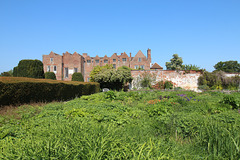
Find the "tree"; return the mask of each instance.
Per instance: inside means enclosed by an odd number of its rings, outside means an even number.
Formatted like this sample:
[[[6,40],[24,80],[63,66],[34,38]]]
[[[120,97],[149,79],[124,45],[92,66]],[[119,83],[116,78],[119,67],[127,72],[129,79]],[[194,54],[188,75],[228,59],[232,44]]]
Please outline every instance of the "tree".
[[[113,69],[113,66],[108,64],[104,65],[106,66],[95,66],[91,72],[90,75],[90,80],[91,82],[95,82],[95,75],[96,75],[104,69]]]
[[[18,64],[18,66],[16,67],[14,67],[13,72],[13,76],[16,77],[21,77],[38,78],[44,78],[43,63],[39,60],[21,60]]]
[[[184,65],[183,64],[182,69],[186,71],[189,70],[193,70],[197,71],[200,70],[200,67],[199,67],[195,65],[189,64],[191,65]]]
[[[82,75],[83,74],[79,72],[75,72],[72,76],[72,81],[77,81],[84,82],[84,80]]]
[[[1,73],[0,76],[5,77],[12,77],[13,75],[13,70],[9,70],[11,71],[3,72]]]
[[[221,71],[219,70],[229,73],[240,73],[240,63],[237,62],[239,61],[227,61],[223,62],[222,61],[218,62],[218,63],[214,65],[214,69],[215,67],[216,71]]]
[[[45,79],[49,79],[56,80],[56,76],[54,72],[46,72],[44,75]]]
[[[173,58],[169,60],[172,62],[166,62],[166,66],[167,70],[182,70],[183,64],[182,66],[183,61],[181,57],[178,56],[178,54],[173,54]]]
[[[99,82],[101,88],[108,88],[116,90],[121,90],[124,86],[126,84],[129,82],[131,82],[133,78],[132,79],[131,72],[129,70],[125,69],[117,69],[119,70],[111,69],[107,69],[105,68],[97,74],[95,75],[95,79],[94,77],[95,82]]]

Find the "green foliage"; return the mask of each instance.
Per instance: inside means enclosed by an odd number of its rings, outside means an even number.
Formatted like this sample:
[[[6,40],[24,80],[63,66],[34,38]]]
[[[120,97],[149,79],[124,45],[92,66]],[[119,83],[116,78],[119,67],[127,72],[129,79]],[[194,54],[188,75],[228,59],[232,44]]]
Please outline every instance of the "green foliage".
[[[178,56],[178,54],[173,54],[173,58],[169,60],[172,62],[166,62],[166,66],[167,70],[182,70],[183,68],[183,64],[182,66],[183,61],[181,57]]]
[[[114,100],[116,97],[115,92],[113,91],[107,91],[109,92],[104,92],[106,100],[107,99]]]
[[[48,72],[44,73],[44,75],[45,79],[49,79],[56,80],[56,76],[54,72]]]
[[[146,71],[144,72],[140,75],[141,79],[140,83],[141,87],[146,88],[152,88],[152,81],[153,83],[156,79],[156,75],[153,73],[151,73]]]
[[[237,62],[239,61],[227,61],[223,62],[222,61],[218,62],[218,63],[214,65],[214,67],[216,70],[217,71],[223,71],[229,73],[240,73],[240,63]]]
[[[99,83],[101,88],[107,88],[115,90],[120,90],[125,86],[123,85],[127,84],[127,83],[132,81],[131,71],[126,69],[117,69],[119,70],[111,69],[103,69],[103,70],[99,72],[99,73],[95,75],[95,81]]]
[[[44,78],[43,63],[39,60],[21,60],[18,64],[18,66],[16,67],[14,67],[13,72],[13,76],[16,77],[21,77],[38,78]]]
[[[90,75],[90,81],[92,82],[96,82],[95,77],[98,73],[99,73],[104,69],[113,69],[113,66],[108,64],[104,65],[106,66],[95,66],[91,72]]]
[[[75,82],[73,83],[57,81],[45,80],[25,78],[16,78],[12,77],[7,80],[3,79],[0,79],[0,106],[3,105],[13,105],[34,102],[47,102],[56,100],[59,101],[67,100],[84,95],[92,94],[100,91],[100,87],[98,83],[81,82]]]
[[[235,98],[234,96],[230,95],[226,95],[224,96],[222,101],[220,101],[220,103],[227,104],[231,105],[233,109],[238,109],[239,107],[239,103]]]
[[[77,81],[84,82],[84,80],[82,75],[83,74],[79,72],[75,72],[72,76],[72,81]]]
[[[211,73],[206,71],[198,78],[198,81],[199,89],[204,87],[206,89],[210,88],[211,89],[224,89],[237,90],[239,87],[240,81],[240,77],[238,76],[230,77],[226,77],[224,72],[220,71],[216,71]]]
[[[164,84],[164,89],[173,89],[173,85],[172,82],[168,81],[165,81]]]
[[[200,159],[239,159],[240,129],[240,115],[237,110],[233,110],[225,106],[230,104],[218,103],[224,99],[225,94],[218,92],[210,92],[198,93],[187,91],[156,91],[122,92],[110,91],[84,96],[70,101],[58,103],[51,103],[37,109],[33,107],[19,107],[12,118],[0,115],[0,159]],[[239,93],[233,93],[230,96],[234,97],[235,102],[239,100]],[[16,118],[16,113],[20,113]],[[228,99],[226,102],[232,101]]]
[[[184,65],[182,66],[182,70],[189,71],[189,70],[193,70],[197,71],[200,70],[200,67],[199,67],[195,65],[189,64],[191,65]]]
[[[13,70],[11,70],[7,72],[2,72],[0,75],[0,76],[5,77],[12,77],[13,75]]]

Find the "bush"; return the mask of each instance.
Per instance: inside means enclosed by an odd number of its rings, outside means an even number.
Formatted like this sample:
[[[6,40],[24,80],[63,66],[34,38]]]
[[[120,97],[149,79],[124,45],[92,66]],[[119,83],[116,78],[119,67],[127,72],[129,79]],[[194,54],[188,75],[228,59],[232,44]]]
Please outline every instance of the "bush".
[[[51,72],[46,72],[44,75],[45,79],[49,79],[56,80],[56,76],[55,73]]]
[[[14,77],[21,77],[38,78],[44,78],[43,63],[39,60],[21,60],[18,64],[18,66],[16,67],[14,67],[13,74]]]
[[[220,101],[220,103],[227,104],[231,105],[233,109],[238,109],[239,105],[239,104],[235,98],[236,97],[234,97],[231,95],[226,95],[224,96],[222,101]]]
[[[84,82],[84,80],[82,75],[83,74],[79,72],[75,72],[72,76],[72,81],[77,81]]]
[[[95,93],[100,91],[100,87],[99,83],[91,82],[73,82],[57,81],[40,79],[22,78],[17,78],[13,77],[11,78],[4,77],[0,78],[0,106],[3,105],[11,105],[27,103],[32,102],[49,102],[55,100],[60,101],[64,101],[75,98],[75,97],[79,97],[83,95],[87,95]]]
[[[169,81],[165,81],[164,86],[165,89],[173,89],[173,85],[172,82]]]

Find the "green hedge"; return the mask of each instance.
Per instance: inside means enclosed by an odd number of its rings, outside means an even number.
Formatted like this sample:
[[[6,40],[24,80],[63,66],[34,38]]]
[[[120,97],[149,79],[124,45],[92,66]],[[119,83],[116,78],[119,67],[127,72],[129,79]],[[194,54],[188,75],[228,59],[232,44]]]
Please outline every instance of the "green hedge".
[[[95,93],[100,91],[100,85],[99,83],[91,82],[69,82],[49,80],[45,80],[21,78],[6,79],[6,77],[2,77],[4,78],[0,78],[0,106],[5,105],[15,105],[34,102],[48,102],[56,100],[57,101],[63,101],[72,99],[76,97],[79,97],[83,95],[87,95]]]

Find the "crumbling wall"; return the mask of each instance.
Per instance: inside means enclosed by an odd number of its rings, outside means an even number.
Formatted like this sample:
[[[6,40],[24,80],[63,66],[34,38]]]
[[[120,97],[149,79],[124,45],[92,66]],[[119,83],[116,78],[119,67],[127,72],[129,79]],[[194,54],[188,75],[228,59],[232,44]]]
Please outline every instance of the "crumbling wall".
[[[148,72],[156,75],[156,81],[152,83],[153,85],[160,81],[170,81],[173,83],[174,87],[180,87],[187,90],[193,90],[197,91],[198,85],[198,79],[201,74],[201,72],[199,71],[191,71],[187,72],[183,71],[162,70],[148,70],[146,71],[134,70],[132,71],[131,72],[133,78],[134,78],[131,85],[131,89],[140,87],[139,83],[141,78],[141,76],[144,72]]]

